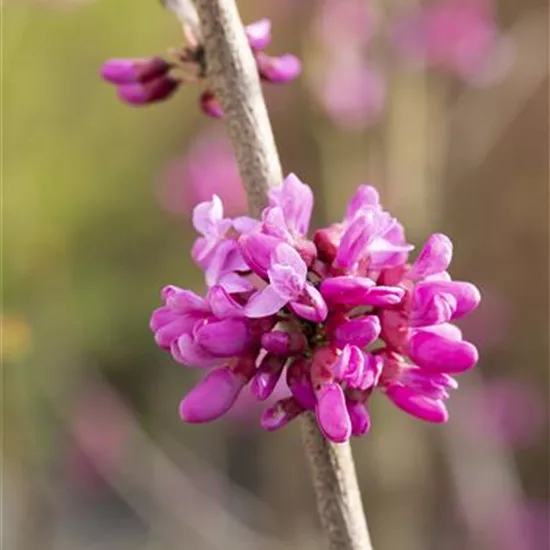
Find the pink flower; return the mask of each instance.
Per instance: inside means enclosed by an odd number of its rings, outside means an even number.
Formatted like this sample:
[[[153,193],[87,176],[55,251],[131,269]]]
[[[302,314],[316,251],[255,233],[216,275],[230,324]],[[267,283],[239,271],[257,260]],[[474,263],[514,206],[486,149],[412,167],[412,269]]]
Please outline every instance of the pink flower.
[[[225,218],[219,197],[195,207],[193,222],[200,235],[192,249],[193,258],[204,271],[209,290],[205,299],[177,287],[167,287],[162,294],[165,304],[153,313],[151,324],[158,345],[171,351],[175,361],[211,371],[181,403],[180,414],[188,422],[206,422],[222,416],[233,406],[245,386],[260,402],[269,398],[281,380],[286,380],[287,393],[262,413],[261,424],[267,430],[279,429],[305,411],[313,412],[325,437],[339,443],[369,431],[371,420],[368,408],[372,395],[381,391],[396,407],[421,420],[442,424],[448,417],[445,402],[457,384],[453,377],[472,368],[478,360],[477,348],[465,339],[452,322],[469,314],[480,302],[479,290],[469,282],[453,281],[447,272],[452,256],[452,242],[443,234],[432,234],[414,262],[409,260],[410,249],[402,225],[382,207],[374,187],[361,185],[350,202],[342,222],[316,231],[313,243],[307,236],[313,205],[311,189],[291,174],[280,188],[271,192],[261,220]]]
[[[356,60],[342,60],[335,58],[328,62],[320,75],[316,86],[317,96],[321,105],[328,115],[339,125],[348,130],[360,130],[375,123],[382,113],[385,103],[386,92],[384,80],[371,64]]]
[[[197,203],[210,200],[213,195],[218,196],[223,203],[227,215],[232,216],[244,213],[246,209],[246,198],[236,163],[227,139],[223,136],[210,129],[202,133],[192,144],[185,157],[175,159],[168,164],[159,179],[158,195],[162,206],[168,211],[177,214],[188,214]]]
[[[350,0],[343,2],[336,0],[324,0],[314,22],[314,26],[319,43],[320,56],[311,73],[310,86],[321,107],[336,124],[348,130],[361,130],[375,123],[381,115],[385,101],[385,83],[381,75],[375,68],[368,56],[369,47],[374,35],[378,21],[371,2],[360,0]]]

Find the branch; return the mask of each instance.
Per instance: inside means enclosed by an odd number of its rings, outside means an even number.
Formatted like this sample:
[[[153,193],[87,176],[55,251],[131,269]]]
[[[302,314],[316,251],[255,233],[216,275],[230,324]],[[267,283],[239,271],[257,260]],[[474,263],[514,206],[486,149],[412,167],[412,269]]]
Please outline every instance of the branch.
[[[209,80],[224,112],[228,125],[230,138],[234,149],[248,199],[249,213],[258,218],[262,210],[267,204],[267,193],[269,188],[279,186],[282,181],[282,171],[262,92],[255,61],[248,43],[236,4],[233,0],[195,0],[200,22]]]
[[[318,429],[315,417],[310,412],[302,416],[302,430],[304,445],[306,449],[317,499],[319,513],[330,543],[331,550],[371,550],[372,548],[365,518],[352,455],[350,443],[334,444],[325,439]]]
[[[248,198],[250,214],[258,218],[261,211],[267,204],[267,191],[281,184],[282,171],[262,94],[257,70],[236,5],[234,0],[193,0],[198,12],[206,60],[208,78],[225,114],[231,139]],[[371,548],[349,443],[336,445],[327,441],[321,434],[312,415],[303,415],[304,444],[311,468],[321,519],[328,538],[331,550],[370,550]]]

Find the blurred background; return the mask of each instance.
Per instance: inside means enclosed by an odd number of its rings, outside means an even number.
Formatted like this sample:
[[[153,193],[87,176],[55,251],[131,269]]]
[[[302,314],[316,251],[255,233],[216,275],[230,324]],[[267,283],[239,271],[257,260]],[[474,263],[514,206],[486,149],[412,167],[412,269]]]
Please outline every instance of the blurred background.
[[[269,435],[258,429],[259,407],[245,395],[227,418],[206,426],[186,426],[178,419],[177,404],[197,378],[156,347],[147,325],[162,286],[170,283],[203,291],[201,274],[190,260],[192,206],[218,192],[231,215],[244,211],[244,200],[222,123],[207,119],[197,108],[198,88],[184,88],[168,102],[139,109],[122,105],[97,73],[108,57],[139,57],[162,53],[183,41],[177,21],[153,0],[8,0],[3,7],[4,249],[2,326],[3,548],[17,550],[316,549],[325,547],[296,423]],[[274,24],[270,54],[293,52],[304,61],[305,73],[294,83],[264,90],[284,166],[315,188],[315,225],[340,219],[355,186],[366,181],[378,187],[385,206],[405,224],[410,241],[419,246],[434,229],[449,234],[455,243],[452,277],[474,281],[482,290],[483,304],[461,327],[482,352],[479,368],[460,378],[461,389],[450,399],[451,421],[444,427],[426,425],[403,414],[378,396],[373,399],[371,434],[352,443],[374,545],[377,550],[544,550],[549,548],[548,325],[548,6],[544,0],[390,0],[239,1],[245,23],[269,16]]]

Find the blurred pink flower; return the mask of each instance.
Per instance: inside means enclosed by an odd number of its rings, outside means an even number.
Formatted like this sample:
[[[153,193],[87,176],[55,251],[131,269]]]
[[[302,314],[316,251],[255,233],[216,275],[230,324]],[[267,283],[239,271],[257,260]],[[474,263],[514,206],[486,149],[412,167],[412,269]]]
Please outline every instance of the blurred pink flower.
[[[359,130],[376,122],[383,109],[385,100],[385,84],[383,78],[375,69],[365,62],[350,62],[332,60],[320,76],[320,81],[317,93],[322,106],[329,116],[343,128],[351,130]]]
[[[543,397],[537,389],[525,383],[509,379],[496,379],[486,382],[480,387],[471,388],[468,392],[464,392],[457,397],[455,404],[460,413],[456,415],[464,424],[464,428],[471,437],[481,439],[496,438],[516,447],[529,446],[538,440],[546,421],[547,413]]]
[[[340,48],[340,45],[357,47],[366,46],[370,43],[377,23],[377,18],[370,1],[360,0],[324,0],[317,15],[314,25],[314,30],[319,41],[332,46],[335,50]]]
[[[159,200],[164,209],[175,214],[191,215],[192,208],[198,203],[211,200],[213,195],[218,195],[223,202],[227,215],[233,216],[247,212],[246,197],[235,159],[228,141],[221,133],[208,129],[200,134],[192,143],[185,157],[173,159],[165,167],[160,176],[157,187]]]
[[[347,130],[361,130],[376,122],[383,109],[385,100],[385,87],[383,78],[375,69],[368,57],[368,50],[377,26],[377,19],[371,3],[364,0],[324,0],[313,24],[315,35],[321,46],[321,53],[310,79],[310,86],[321,107],[336,124]]]
[[[439,0],[424,7],[410,10],[408,14],[397,20],[393,30],[393,35],[395,46],[405,58],[417,64],[444,69],[469,82],[478,82],[491,79],[488,73],[499,73],[504,68],[502,55],[511,53],[501,35],[496,22],[492,0]]]
[[[496,518],[493,532],[497,537],[500,550],[548,550],[550,543],[550,507],[547,501],[527,500],[519,504],[518,509],[508,511]]]

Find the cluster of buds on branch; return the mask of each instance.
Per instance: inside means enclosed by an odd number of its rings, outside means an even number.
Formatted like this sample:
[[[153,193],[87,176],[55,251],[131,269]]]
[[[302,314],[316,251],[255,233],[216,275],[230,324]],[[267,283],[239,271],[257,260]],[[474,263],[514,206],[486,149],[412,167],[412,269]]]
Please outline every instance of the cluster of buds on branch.
[[[280,378],[285,378],[289,394],[264,412],[260,423],[267,431],[279,428],[307,410],[315,413],[320,429],[328,439],[338,443],[367,432],[370,426],[369,402],[374,391],[380,391],[399,408],[424,421],[440,423],[448,419],[445,401],[457,384],[452,376],[470,370],[479,359],[475,345],[463,340],[460,330],[450,323],[477,308],[481,294],[472,283],[452,280],[447,270],[452,258],[452,242],[442,234],[433,234],[413,262],[408,259],[413,247],[406,242],[403,226],[382,207],[374,187],[361,185],[348,205],[343,221],[318,230],[310,241],[308,232],[313,205],[313,192],[294,175],[289,175],[281,188],[270,191],[269,204],[258,221],[248,217],[224,218],[222,201],[216,196],[194,208],[193,225],[200,234],[192,249],[192,258],[204,272],[208,291],[204,299],[191,291],[168,285],[162,291],[164,305],[154,312],[150,322],[157,344],[170,352],[178,363],[210,371],[181,402],[180,415],[184,421],[197,423],[215,420],[229,410],[246,384],[259,401],[269,398]]]
[[[188,24],[191,16],[187,16],[184,32],[187,44],[180,48],[172,48],[167,58],[155,56],[142,59],[124,58],[108,60],[101,69],[103,79],[116,86],[119,98],[125,103],[136,106],[146,105],[168,99],[184,84],[205,82],[207,71],[204,51],[196,25]],[[277,84],[287,83],[295,79],[301,73],[301,64],[298,58],[291,54],[274,57],[268,55],[263,51],[271,43],[271,21],[265,18],[247,26],[245,30],[262,81]],[[201,109],[205,114],[214,118],[224,117],[217,97],[208,87],[201,92],[199,101]]]

